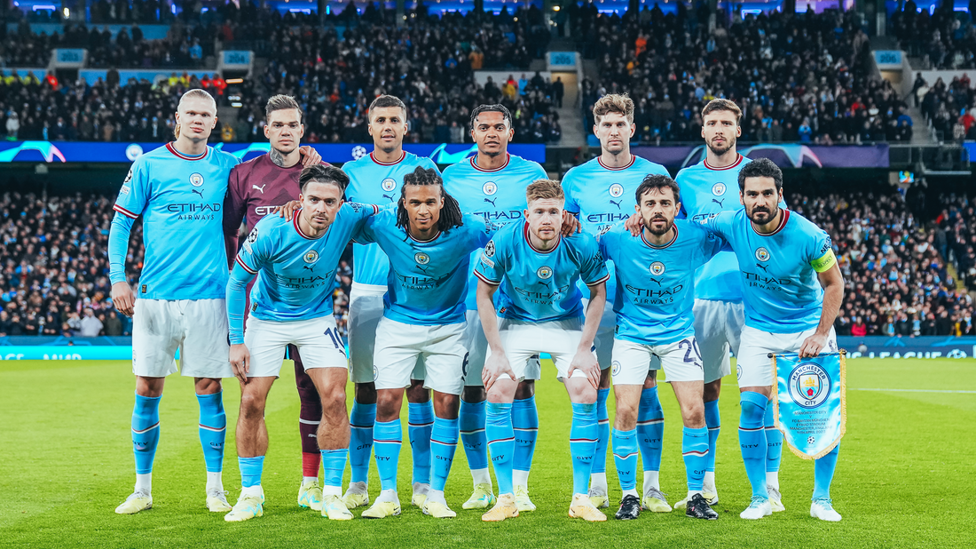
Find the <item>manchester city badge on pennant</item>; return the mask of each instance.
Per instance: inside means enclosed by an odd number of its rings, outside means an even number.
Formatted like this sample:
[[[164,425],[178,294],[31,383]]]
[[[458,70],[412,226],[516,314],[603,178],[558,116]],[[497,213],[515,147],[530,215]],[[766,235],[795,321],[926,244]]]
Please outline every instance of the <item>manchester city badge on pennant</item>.
[[[784,439],[792,452],[803,459],[819,459],[835,448],[846,431],[846,373],[845,350],[838,353],[822,354],[813,358],[800,358],[794,353],[771,356],[773,368],[776,374],[776,382],[773,386],[773,396],[775,425],[784,435]]]

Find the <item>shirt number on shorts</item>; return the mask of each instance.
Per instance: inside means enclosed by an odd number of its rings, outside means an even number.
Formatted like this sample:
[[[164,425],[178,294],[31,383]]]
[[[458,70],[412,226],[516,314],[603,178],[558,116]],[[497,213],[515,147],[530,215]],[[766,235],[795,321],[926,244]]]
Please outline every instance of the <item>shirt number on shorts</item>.
[[[462,379],[465,379],[467,375],[467,370],[469,362],[469,353],[465,353],[462,364]]]
[[[328,328],[324,333],[324,335],[328,336],[332,341],[336,349],[340,348],[341,344],[341,339],[334,329]]]
[[[682,360],[686,363],[690,363],[701,364],[702,360],[701,354],[696,339],[692,338],[686,338],[688,339],[681,340],[678,345],[679,349],[686,348],[685,354]],[[691,356],[694,351],[695,357]]]

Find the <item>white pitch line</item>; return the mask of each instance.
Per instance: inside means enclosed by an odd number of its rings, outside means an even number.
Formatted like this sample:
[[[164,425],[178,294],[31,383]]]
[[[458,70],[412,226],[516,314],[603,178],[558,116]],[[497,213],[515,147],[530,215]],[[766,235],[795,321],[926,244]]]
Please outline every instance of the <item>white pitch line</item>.
[[[976,394],[976,391],[962,390],[931,390],[909,389],[895,389],[873,388],[852,388],[852,390],[861,391],[895,392],[931,393],[947,393],[970,394]]]

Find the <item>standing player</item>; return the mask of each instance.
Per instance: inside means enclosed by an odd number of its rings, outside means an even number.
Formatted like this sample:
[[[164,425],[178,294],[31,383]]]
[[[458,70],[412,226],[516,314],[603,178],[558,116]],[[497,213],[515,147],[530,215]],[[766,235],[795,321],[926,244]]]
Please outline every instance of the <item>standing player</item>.
[[[600,237],[600,251],[613,264],[618,282],[614,299],[614,310],[617,315],[613,353],[612,375],[616,406],[613,436],[613,451],[623,497],[616,519],[626,520],[638,518],[640,503],[636,489],[637,448],[635,429],[641,393],[652,357],[659,359],[678,401],[684,425],[682,445],[688,488],[686,516],[714,521],[719,516],[702,497],[702,486],[708,455],[708,438],[702,401],[703,370],[693,327],[694,278],[696,268],[702,265],[724,245],[724,241],[699,226],[683,220],[675,221],[680,205],[678,184],[668,176],[648,175],[636,192],[638,204],[635,208],[642,221],[641,238],[633,238],[621,223]]]
[[[268,393],[280,370],[285,349],[289,344],[305,350],[305,365],[321,400],[322,412],[317,439],[325,473],[321,515],[334,520],[351,520],[353,516],[340,500],[342,478],[348,450],[349,432],[345,391],[348,362],[334,319],[332,296],[336,286],[335,272],[342,253],[351,239],[359,234],[375,207],[343,203],[342,195],[349,178],[336,167],[312,166],[300,172],[301,208],[290,218],[267,216],[255,225],[237,256],[227,289],[227,314],[230,324],[230,362],[241,384],[241,404],[236,436],[242,483],[241,494],[232,511],[225,516],[227,522],[239,522],[263,515],[264,492],[260,482],[268,446],[268,436],[264,415]],[[246,306],[245,289],[259,272],[259,277],[251,293],[251,304],[246,333],[243,325]]]
[[[744,321],[741,284],[738,265],[734,252],[728,249],[720,252],[698,271],[695,281],[695,330],[701,350],[705,374],[704,406],[709,438],[709,459],[704,482],[704,497],[712,505],[719,503],[715,479],[715,456],[720,427],[719,401],[722,379],[731,372],[729,356],[730,349],[738,358],[740,337]],[[741,133],[740,125],[741,111],[735,103],[726,99],[713,99],[702,110],[702,134],[706,147],[706,157],[702,162],[681,170],[676,178],[682,193],[680,216],[702,224],[722,211],[736,211],[742,208],[736,192],[738,173],[750,160],[737,153],[736,142]],[[767,484],[773,512],[784,510],[779,492],[778,473],[782,450],[783,435],[774,427],[772,407],[768,406],[764,421],[768,443],[766,466]],[[681,500],[674,507],[682,509],[687,501]]]
[[[237,250],[239,226],[245,221],[248,234],[261,218],[298,197],[300,193],[299,178],[304,165],[318,164],[322,158],[310,147],[298,147],[304,132],[302,108],[290,95],[274,95],[266,104],[265,136],[269,139],[271,149],[268,153],[238,165],[231,171],[228,192],[225,204],[223,222],[228,257],[231,270]],[[321,510],[322,493],[318,481],[320,457],[316,435],[322,413],[320,398],[314,384],[306,372],[296,346],[289,344],[287,354],[294,362],[296,383],[301,402],[299,428],[302,444],[303,479],[298,493],[298,504],[303,507]]]
[[[404,388],[411,385],[410,377],[419,358],[424,356],[426,388],[433,390],[435,415],[431,444],[433,480],[422,507],[423,513],[438,518],[451,518],[457,516],[447,505],[444,490],[457,445],[459,399],[463,385],[463,371],[468,355],[465,344],[465,297],[471,252],[484,246],[489,241],[490,225],[481,216],[463,215],[457,201],[445,192],[442,180],[435,170],[419,168],[405,177],[397,209],[382,212],[369,221],[363,235],[364,241],[378,243],[389,258],[391,266],[383,316],[377,328],[374,361],[376,366],[377,410],[374,445],[382,491],[373,504],[362,516],[366,518],[383,518],[401,514],[396,485],[402,430],[400,418]]]
[[[133,372],[136,376],[135,404],[131,424],[136,466],[135,492],[116,508],[116,514],[133,514],[152,507],[151,474],[160,433],[159,406],[166,376],[177,371],[173,356],[179,351],[181,375],[193,377],[200,411],[199,434],[207,469],[206,504],[211,513],[229,511],[221,479],[226,424],[220,379],[233,376],[227,357],[228,350],[224,292],[228,278],[220,211],[227,189],[229,172],[238,162],[234,156],[208,148],[207,141],[216,123],[216,103],[204,90],[194,89],[182,95],[176,115],[176,140],[136,159],[119,193],[109,237],[109,253],[113,302],[121,313],[133,317]],[[125,277],[124,267],[131,228],[138,216],[143,216],[145,257],[136,300]]]
[[[368,504],[369,498],[367,489],[369,460],[373,442],[373,429],[376,413],[376,398],[374,360],[374,345],[377,326],[383,314],[390,261],[377,244],[355,244],[353,248],[354,274],[349,306],[349,345],[355,396],[350,419],[351,427],[350,453],[351,481],[343,500],[350,509]],[[342,167],[351,180],[345,194],[349,200],[383,206],[397,201],[404,176],[419,167],[438,171],[432,160],[404,152],[402,145],[406,130],[406,106],[399,98],[383,94],[372,102],[368,110],[369,123],[368,130],[374,141],[374,152]],[[423,366],[420,362],[412,375],[414,380],[407,392],[409,435],[413,457],[413,504],[421,508],[430,484],[430,440],[434,417],[429,391],[423,388]]]
[[[527,361],[538,353],[548,352],[557,366],[557,378],[564,383],[572,403],[573,413],[570,435],[570,450],[573,466],[573,497],[569,512],[570,517],[593,521],[605,521],[606,517],[593,504],[586,494],[597,437],[596,399],[600,373],[592,345],[606,299],[605,283],[609,275],[595,238],[585,233],[561,236],[564,194],[558,182],[541,179],[527,188],[526,222],[508,225],[497,233],[485,248],[475,272],[479,279],[478,307],[489,348],[482,375],[488,395],[486,431],[499,489],[497,504],[481,517],[484,521],[495,522],[518,516],[513,490],[514,431],[511,409],[518,383],[525,377]],[[581,280],[590,288],[591,298],[584,315],[581,292],[576,284]],[[495,307],[492,296],[501,285],[500,308]]]
[[[593,108],[595,122],[594,133],[601,142],[601,155],[582,165],[569,169],[562,181],[566,196],[566,210],[578,216],[584,231],[594,235],[631,215],[636,204],[630,200],[645,177],[650,174],[669,175],[664,167],[630,153],[630,140],[635,133],[633,101],[625,95],[608,94],[597,101]],[[660,466],[664,426],[663,412],[657,395],[656,372],[650,370],[642,394],[637,426],[638,440],[644,464],[643,505],[656,513],[671,511],[660,489],[658,478]],[[615,319],[611,302],[607,304],[595,342],[596,351],[602,371],[597,403],[599,419],[599,443],[594,460],[589,494],[594,504],[601,508],[609,507],[606,476],[606,457],[610,431],[606,401],[609,396],[611,355],[613,346]],[[610,265],[611,277],[607,284],[608,295],[614,295],[615,279]]]
[[[745,320],[737,361],[741,408],[739,436],[745,468],[752,488],[752,504],[739,515],[745,519],[759,519],[772,513],[765,473],[767,444],[764,418],[775,377],[768,353],[798,353],[800,357],[816,357],[825,346],[829,352],[836,352],[837,346],[833,323],[843,299],[844,283],[827,233],[803,217],[779,206],[783,199],[781,170],[769,159],[759,159],[748,164],[739,171],[738,182],[743,210],[721,213],[709,220],[705,226],[727,240],[735,252],[741,271]],[[810,513],[813,517],[828,521],[838,521],[842,518],[832,507],[829,492],[840,446],[815,462],[815,485]]]
[[[458,200],[462,211],[480,215],[496,226],[522,221],[526,205],[525,190],[534,181],[547,178],[547,172],[538,164],[507,153],[507,147],[514,134],[511,113],[502,105],[481,105],[473,110],[471,116],[471,136],[479,150],[474,157],[450,166],[444,170],[445,191]],[[472,273],[482,250],[477,250],[472,256],[472,271],[466,300],[467,314],[467,343],[469,355],[465,373],[465,386],[461,400],[459,420],[461,437],[474,483],[473,495],[462,505],[463,509],[486,509],[495,503],[488,466],[488,450],[485,432],[485,392],[481,377],[487,346],[476,304],[477,278]],[[534,380],[538,375],[538,359],[533,357],[525,380],[519,384],[512,407],[516,446],[514,458],[514,492],[519,511],[533,511],[535,507],[529,498],[527,485],[538,429],[538,414],[534,397]]]

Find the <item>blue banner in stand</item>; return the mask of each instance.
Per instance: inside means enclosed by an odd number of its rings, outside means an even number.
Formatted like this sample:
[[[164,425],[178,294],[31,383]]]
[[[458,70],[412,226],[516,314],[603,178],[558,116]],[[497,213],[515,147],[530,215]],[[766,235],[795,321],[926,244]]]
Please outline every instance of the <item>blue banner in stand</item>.
[[[142,154],[164,145],[160,143],[117,143],[83,142],[15,141],[0,143],[0,163],[18,162],[81,163],[107,162],[112,163],[130,163]],[[451,164],[459,162],[475,154],[477,150],[476,144],[404,144],[405,151],[421,156],[429,157],[439,164]],[[311,144],[320,154],[325,161],[332,163],[343,163],[357,159],[369,153],[373,149],[373,144]],[[267,153],[270,149],[269,143],[217,143],[215,147],[245,160]],[[507,148],[510,153],[542,164],[546,158],[545,144],[512,144]]]
[[[772,362],[776,377],[773,394],[775,426],[784,434],[784,440],[793,453],[804,459],[819,459],[835,448],[846,431],[846,373],[844,353],[822,354],[817,357],[800,359],[795,353],[772,356]]]
[[[847,350],[847,357],[851,358],[934,359],[942,358],[963,359],[976,357],[976,337],[934,336],[907,337],[871,336],[860,337],[850,336],[842,336],[837,338],[839,347]]]

